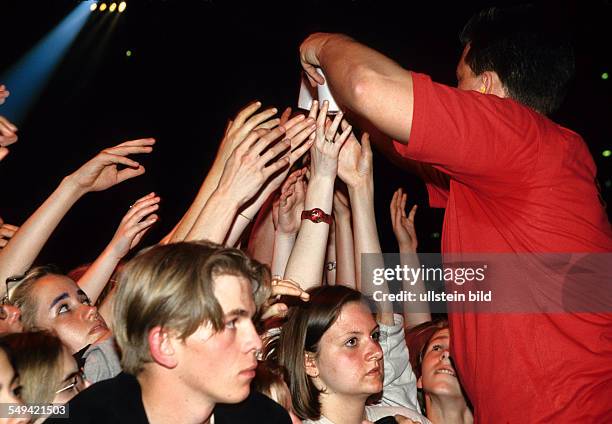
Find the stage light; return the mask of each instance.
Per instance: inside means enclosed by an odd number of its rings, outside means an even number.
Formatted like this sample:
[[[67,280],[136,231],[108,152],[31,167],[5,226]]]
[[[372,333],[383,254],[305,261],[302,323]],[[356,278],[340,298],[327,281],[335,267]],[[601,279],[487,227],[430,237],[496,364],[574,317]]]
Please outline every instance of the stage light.
[[[90,7],[90,11],[92,12],[96,10],[97,8],[97,2],[96,4],[95,2],[91,4]]]
[[[111,12],[111,13],[115,11],[117,7],[117,4],[113,2],[110,6],[109,8],[109,12]]]
[[[11,97],[9,102],[3,105],[1,113],[11,121],[17,124],[22,123],[33,106],[38,102],[47,83],[57,68],[91,15],[90,2],[79,2],[75,8],[57,25],[27,52],[0,77],[0,81],[19,95]]]
[[[132,51],[131,50],[127,50],[126,52],[126,56],[129,57],[133,56],[132,55]]]
[[[125,1],[121,1],[118,7],[118,12],[121,13],[126,9],[127,5]]]
[[[609,78],[609,74],[606,72],[605,72],[601,74],[601,79],[606,80]]]
[[[602,156],[607,158],[608,157],[612,156],[612,151],[607,149],[602,152]]]
[[[105,11],[107,7],[106,3],[102,3],[99,7],[99,9],[101,12]]]

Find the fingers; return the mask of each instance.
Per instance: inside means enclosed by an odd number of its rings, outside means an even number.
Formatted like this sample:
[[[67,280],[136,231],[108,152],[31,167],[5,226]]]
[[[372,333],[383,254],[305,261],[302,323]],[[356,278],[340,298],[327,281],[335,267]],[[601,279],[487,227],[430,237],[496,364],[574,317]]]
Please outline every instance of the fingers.
[[[135,168],[127,168],[120,170],[117,174],[117,183],[120,183],[127,180],[141,175],[145,173],[145,169],[143,166],[139,165]]]
[[[319,84],[324,84],[326,79],[316,71],[316,67],[302,60],[302,65],[308,79],[312,87],[316,87],[318,83]]]
[[[371,147],[369,135],[367,132],[364,132],[361,138],[361,146],[362,144],[361,155],[362,159],[364,159],[372,156],[372,152]]]
[[[326,131],[326,136],[327,140],[333,141],[343,116],[342,112],[338,112],[331,123],[329,127]]]
[[[334,145],[338,151],[339,151],[351,134],[352,130],[352,126],[350,125],[345,129],[344,129],[342,133],[337,139],[334,143]]]
[[[1,135],[0,136],[0,147],[3,147],[8,146],[14,143],[18,140],[18,136],[13,134],[14,135],[7,135],[9,136]]]
[[[113,147],[105,149],[102,151],[116,155],[125,156],[132,154],[148,153],[152,152],[155,139],[148,138],[146,139],[133,140],[125,142]]]
[[[131,168],[137,168],[141,165],[130,158],[112,153],[109,151],[105,150],[100,153],[97,157],[104,165],[121,164]]]
[[[279,125],[280,121],[280,119],[279,118],[275,118],[264,122],[256,127],[255,129],[269,129],[267,130],[274,128]]]
[[[277,296],[289,296],[298,297],[304,301],[308,301],[310,297],[309,293],[303,290],[300,285],[292,281],[288,280],[273,280],[271,284],[272,288],[270,297]]]
[[[0,228],[0,237],[7,238],[9,239],[12,238],[19,228],[13,225],[7,224],[3,224]]]
[[[144,139],[139,139],[131,140],[124,142],[114,147],[130,147],[137,146],[135,147],[144,146],[152,146],[155,144],[156,140],[153,138],[142,138]]]
[[[308,116],[309,118],[316,119],[318,114],[318,106],[319,104],[317,100],[313,100],[311,106]]]
[[[266,320],[271,318],[274,317],[284,317],[287,312],[288,312],[288,306],[282,303],[275,303],[267,308],[261,317],[262,320]]]
[[[9,153],[9,149],[6,148],[1,146],[1,141],[0,143],[0,161],[2,161]]]
[[[287,107],[283,112],[281,115],[280,120],[280,125],[284,125],[290,118],[292,112],[292,108],[291,107]]]
[[[247,119],[261,107],[261,102],[255,101],[239,111],[234,120],[235,126],[239,127],[243,125]]]
[[[408,219],[409,224],[412,226],[414,226],[414,222],[415,216],[418,206],[418,205],[415,204],[411,209],[407,219]]]
[[[0,115],[0,125],[2,125],[6,127],[10,132],[16,132],[18,129],[15,125],[11,123],[8,119],[3,116]]]
[[[122,222],[126,223],[134,218],[137,222],[138,221],[153,211],[158,209],[158,204],[161,199],[158,195],[157,197],[153,191],[137,200],[134,204],[131,205]],[[157,206],[148,212],[146,211],[152,206]]]
[[[398,208],[401,212],[402,217],[406,217],[406,211],[405,211],[407,199],[407,195],[404,193],[402,193],[400,199]]]
[[[274,141],[284,134],[285,130],[284,127],[279,126],[279,127],[267,132],[267,134],[263,135],[257,142],[252,145],[250,149],[253,155],[258,155],[265,149]],[[289,146],[290,144],[290,140],[283,140],[282,142],[287,141],[286,145]],[[275,146],[270,149],[270,150],[274,149]],[[270,152],[268,151],[266,154]],[[271,157],[275,157],[275,155]]]
[[[313,139],[310,139],[304,143],[299,147],[291,152],[289,158],[291,164],[295,163],[298,160],[311,148],[315,141],[314,137]],[[313,130],[314,132],[314,127]]]
[[[282,152],[290,149],[290,139],[284,139],[276,144],[267,151],[261,156],[260,161],[264,164],[268,163],[271,160],[276,157]],[[286,155],[288,160],[290,158]]]
[[[257,114],[250,118],[244,123],[240,125],[237,123],[235,123],[234,127],[239,129],[237,133],[237,138],[241,139],[247,136],[247,134],[256,128],[260,127],[267,128],[263,124],[270,118],[277,113],[277,108],[269,108]]]

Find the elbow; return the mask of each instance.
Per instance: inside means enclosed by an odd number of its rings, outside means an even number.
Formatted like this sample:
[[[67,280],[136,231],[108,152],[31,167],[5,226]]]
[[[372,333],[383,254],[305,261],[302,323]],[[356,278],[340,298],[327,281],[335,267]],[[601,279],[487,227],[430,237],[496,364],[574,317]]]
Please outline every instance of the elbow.
[[[370,108],[370,104],[375,97],[377,81],[381,80],[381,76],[367,66],[359,65],[353,69],[349,78],[348,78],[350,89],[351,103],[353,106],[351,109],[363,116],[368,116],[368,111]]]

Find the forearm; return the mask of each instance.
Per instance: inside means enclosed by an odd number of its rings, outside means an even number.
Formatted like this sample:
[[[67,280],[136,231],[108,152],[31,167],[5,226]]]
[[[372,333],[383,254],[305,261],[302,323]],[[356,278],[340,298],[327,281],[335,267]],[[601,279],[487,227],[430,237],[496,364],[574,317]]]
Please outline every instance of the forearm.
[[[336,246],[335,225],[333,221],[328,235],[326,251],[326,256],[324,266],[325,280],[328,285],[335,285],[337,280],[336,277],[336,266],[329,267],[329,263],[330,264],[336,265]]]
[[[235,202],[230,200],[226,194],[217,190],[209,198],[196,220],[193,226],[186,236],[184,241],[199,240],[209,240],[220,244],[224,242],[236,215],[239,206]]]
[[[20,228],[5,247],[0,252],[0,281],[4,281],[8,277],[22,274],[28,270],[63,217],[74,204],[84,193],[69,177],[64,178],[56,190],[47,199],[27,220]],[[2,293],[5,290],[3,286]]]
[[[355,246],[356,282],[359,289],[365,296],[372,296],[375,289],[388,294],[388,286],[384,284],[378,287],[374,287],[371,277],[374,269],[384,268],[384,263],[378,235],[375,217],[373,181],[370,181],[358,187],[349,187],[349,195],[352,208],[354,240]],[[393,325],[392,305],[388,302],[382,302],[378,320],[387,325]],[[364,253],[369,255],[362,274],[362,262]]]
[[[351,226],[350,216],[344,217],[339,216],[335,222],[336,226],[336,282],[349,287],[356,288],[355,265],[353,234]]]
[[[285,278],[293,280],[301,284],[304,290],[320,285],[326,250],[329,225],[323,222],[315,223],[308,220],[302,220],[295,245],[288,262],[285,274]],[[333,201],[334,183],[334,178],[319,178],[313,177],[308,186],[305,201],[305,210],[320,208],[327,214],[331,214]]]
[[[251,230],[247,248],[247,251],[250,257],[269,266],[272,266],[272,261],[274,246],[274,236],[275,232],[272,214],[272,198],[270,202],[262,207],[256,217],[255,221]]]
[[[404,323],[407,328],[412,328],[420,324],[432,320],[428,302],[419,302],[419,311],[411,310],[410,306],[415,305],[408,302],[403,302],[403,309]],[[420,262],[417,254],[413,249],[408,246],[400,246],[400,263],[403,269],[410,268],[416,269],[420,268]],[[426,293],[426,288],[419,272],[419,277],[416,281],[402,280],[402,290],[406,292],[415,293],[416,299],[421,299],[420,295]]]
[[[191,205],[176,227],[173,230],[173,232],[170,238],[170,242],[176,242],[183,241],[191,230],[210,197],[215,190],[219,182],[223,169],[218,166],[216,162],[215,162],[205,178],[196,197]]]
[[[286,234],[276,231],[275,234],[273,256],[271,270],[272,276],[284,276],[288,261],[296,241],[297,234]]]
[[[104,289],[121,259],[112,253],[112,246],[107,246],[107,247],[90,266],[77,283],[80,288],[86,293],[93,304],[96,304],[98,298]]]
[[[226,245],[233,247],[240,238],[247,227],[257,215],[259,211],[270,196],[265,190],[237,215],[233,223],[226,241]]]

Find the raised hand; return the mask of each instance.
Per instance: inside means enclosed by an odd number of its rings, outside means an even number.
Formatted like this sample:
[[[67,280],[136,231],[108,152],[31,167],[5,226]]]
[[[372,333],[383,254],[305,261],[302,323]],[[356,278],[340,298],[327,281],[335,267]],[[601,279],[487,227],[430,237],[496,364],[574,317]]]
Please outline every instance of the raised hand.
[[[318,114],[315,135],[315,142],[310,151],[311,155],[311,178],[323,177],[335,179],[338,169],[338,163],[339,153],[343,145],[350,135],[352,127],[348,125],[341,134],[337,133],[339,125],[342,120],[342,112],[337,113],[330,125],[326,125],[327,114],[329,103],[325,100]],[[313,101],[313,108],[317,107]]]
[[[407,195],[400,187],[393,195],[390,205],[390,211],[393,229],[395,235],[397,239],[400,248],[400,252],[416,252],[418,242],[414,224],[414,220],[417,208],[417,204],[413,206],[408,216],[406,216],[405,206],[406,208]]]
[[[362,134],[361,145],[352,132],[340,153],[338,167],[338,175],[343,182],[349,187],[356,187],[367,182],[373,183],[373,175],[372,152],[368,133]],[[351,126],[344,120],[341,125],[343,129],[347,130]]]
[[[11,93],[7,90],[5,85],[3,84],[1,85],[0,86],[0,105],[2,105],[5,101],[6,99],[10,94]]]
[[[104,190],[126,180],[143,174],[146,170],[138,162],[127,157],[132,154],[149,153],[152,151],[155,140],[151,138],[146,138],[124,142],[114,147],[105,149],[89,161],[68,177],[84,193]],[[118,166],[126,166],[120,170]]]
[[[254,129],[271,129],[279,125],[279,118],[269,119],[277,113],[277,108],[269,108],[259,113],[255,114],[261,106],[261,102],[254,102],[241,110],[234,119],[229,121],[228,125],[218,151],[217,158],[224,163],[238,145],[240,145]]]
[[[123,258],[132,249],[136,246],[159,218],[155,213],[159,208],[160,197],[155,195],[155,193],[150,193],[136,201],[130,208],[121,221],[118,228],[109,244],[108,248],[117,259]]]
[[[14,143],[18,140],[17,131],[17,127],[9,121],[4,117],[0,115],[0,160],[1,160],[8,155],[9,151],[6,147]]]
[[[294,234],[298,232],[301,220],[301,214],[304,209],[305,193],[305,184],[303,178],[307,169],[303,168],[293,172],[288,178],[283,185],[279,201],[278,212],[277,231],[284,234]]]
[[[225,164],[223,172],[218,185],[218,191],[228,199],[235,201],[237,205],[242,205],[255,195],[270,176],[289,164],[289,157],[290,139],[284,139],[270,147],[265,153],[260,154],[285,132],[284,127],[277,127],[273,130],[257,129],[252,131],[241,144],[236,147]],[[279,153],[286,151],[282,157],[278,158]],[[266,166],[266,164],[276,158],[273,162]]]
[[[273,279],[271,283],[271,291],[270,296],[263,306],[263,311],[261,319],[264,320],[274,317],[282,317],[286,315],[288,308],[286,304],[278,302],[282,296],[290,296],[299,298],[303,301],[308,301],[310,297],[309,293],[303,290],[298,283],[289,280],[277,279]]]
[[[4,223],[3,219],[0,216],[0,249],[5,247],[16,232],[18,231],[19,227],[9,224]]]

